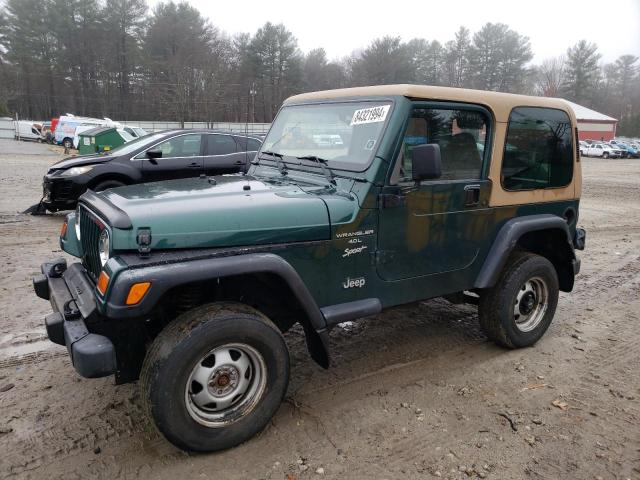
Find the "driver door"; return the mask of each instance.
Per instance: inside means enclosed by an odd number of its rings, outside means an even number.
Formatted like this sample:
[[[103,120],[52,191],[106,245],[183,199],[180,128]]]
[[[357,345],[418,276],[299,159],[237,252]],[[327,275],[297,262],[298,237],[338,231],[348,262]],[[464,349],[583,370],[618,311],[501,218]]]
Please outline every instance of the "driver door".
[[[491,126],[489,113],[481,107],[439,104],[435,105],[415,103],[408,121],[401,149],[389,179],[379,199],[379,253],[376,268],[380,277],[390,281],[463,271],[472,265],[479,252],[487,230],[486,218],[490,184],[486,178],[487,162],[490,152]],[[411,171],[413,146],[431,143],[439,144],[442,161],[442,177],[432,180],[424,180],[418,184],[412,180]]]

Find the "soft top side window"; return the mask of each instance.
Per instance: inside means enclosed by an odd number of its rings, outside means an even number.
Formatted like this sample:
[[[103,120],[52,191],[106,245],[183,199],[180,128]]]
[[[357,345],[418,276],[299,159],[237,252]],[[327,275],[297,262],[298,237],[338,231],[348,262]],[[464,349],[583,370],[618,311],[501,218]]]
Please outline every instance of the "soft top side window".
[[[438,144],[440,148],[442,161],[442,175],[438,180],[480,179],[481,175],[487,131],[488,119],[484,113],[478,110],[454,108],[433,108],[416,106],[412,110],[404,136],[400,154],[390,180],[391,184],[412,182],[412,151],[415,146],[425,144]]]
[[[535,107],[516,107],[510,114],[504,151],[501,174],[502,185],[507,190],[526,190],[564,187],[570,184],[573,174],[573,147],[571,122],[565,111],[555,109]]]

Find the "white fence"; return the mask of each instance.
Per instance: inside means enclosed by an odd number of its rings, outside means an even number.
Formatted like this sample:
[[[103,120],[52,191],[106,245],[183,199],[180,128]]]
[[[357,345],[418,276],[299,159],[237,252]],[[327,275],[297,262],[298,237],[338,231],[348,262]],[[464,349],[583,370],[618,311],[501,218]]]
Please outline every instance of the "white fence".
[[[210,129],[257,135],[266,134],[270,125],[269,123],[241,123],[219,122],[185,122],[184,128],[189,129]],[[121,123],[131,126],[138,126],[144,129],[148,132],[152,132],[171,129],[178,129],[182,128],[180,122],[133,121],[122,121]],[[2,118],[0,121],[0,138],[14,138],[15,131],[14,120],[9,118]]]
[[[0,138],[7,138],[11,139],[14,138],[15,132],[14,121],[11,119],[2,118],[0,121]]]
[[[242,123],[220,122],[184,122],[184,129],[210,129],[226,131],[238,133],[255,134],[253,135],[266,134],[270,126],[270,123]],[[141,121],[121,121],[119,122],[131,126],[137,126],[143,128],[148,132],[152,132],[171,129],[178,129],[182,128],[180,122]]]

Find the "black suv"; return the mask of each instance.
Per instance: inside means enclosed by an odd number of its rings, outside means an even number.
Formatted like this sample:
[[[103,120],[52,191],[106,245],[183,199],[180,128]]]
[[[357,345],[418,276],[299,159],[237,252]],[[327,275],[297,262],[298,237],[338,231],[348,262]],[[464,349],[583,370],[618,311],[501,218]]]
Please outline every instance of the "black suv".
[[[240,172],[245,170],[261,145],[261,138],[210,130],[172,130],[151,134],[125,144],[108,152],[65,159],[52,165],[43,180],[43,206],[51,212],[75,208],[79,196],[88,190],[98,191],[125,185],[163,180],[198,176],[202,174],[211,175]]]

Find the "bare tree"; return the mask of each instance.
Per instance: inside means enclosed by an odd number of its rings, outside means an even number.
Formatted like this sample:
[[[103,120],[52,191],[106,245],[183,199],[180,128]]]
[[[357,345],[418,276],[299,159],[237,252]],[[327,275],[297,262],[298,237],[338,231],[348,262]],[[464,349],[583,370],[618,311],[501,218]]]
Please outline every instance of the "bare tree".
[[[562,86],[565,81],[565,56],[560,56],[544,60],[540,66],[536,68],[536,81],[535,90],[537,95],[548,97],[559,97]]]

